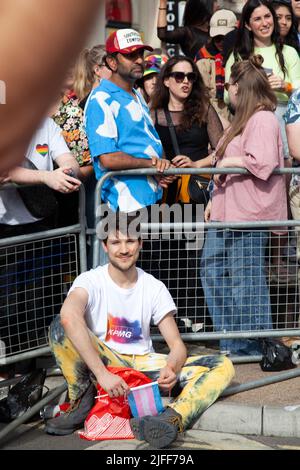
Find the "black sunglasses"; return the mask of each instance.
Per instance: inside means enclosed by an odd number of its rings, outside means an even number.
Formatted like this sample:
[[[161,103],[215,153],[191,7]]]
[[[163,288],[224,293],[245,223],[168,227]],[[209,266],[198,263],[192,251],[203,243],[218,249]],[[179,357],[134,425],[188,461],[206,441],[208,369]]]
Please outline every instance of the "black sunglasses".
[[[177,83],[182,83],[186,77],[188,81],[193,83],[194,82],[197,80],[197,74],[194,72],[185,73],[183,72],[178,71],[177,73],[176,71],[170,73],[169,76],[174,78]]]

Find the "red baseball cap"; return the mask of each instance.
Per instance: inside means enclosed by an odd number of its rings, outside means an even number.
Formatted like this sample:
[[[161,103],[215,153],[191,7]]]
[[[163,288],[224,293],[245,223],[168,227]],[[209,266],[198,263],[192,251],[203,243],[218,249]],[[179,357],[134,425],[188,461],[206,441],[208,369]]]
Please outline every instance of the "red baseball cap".
[[[118,52],[124,54],[129,54],[139,49],[146,49],[153,52],[153,48],[151,46],[145,45],[143,43],[140,33],[132,29],[120,29],[110,34],[111,35],[107,38],[105,47],[107,53],[114,53]]]

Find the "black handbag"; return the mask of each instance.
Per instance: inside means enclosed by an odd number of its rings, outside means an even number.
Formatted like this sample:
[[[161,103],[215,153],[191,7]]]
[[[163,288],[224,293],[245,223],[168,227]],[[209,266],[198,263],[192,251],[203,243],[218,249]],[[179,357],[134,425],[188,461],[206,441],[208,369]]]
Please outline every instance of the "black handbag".
[[[20,195],[24,204],[29,212],[35,217],[39,219],[47,218],[55,214],[57,210],[58,206],[58,202],[54,190],[50,188],[46,185],[32,185],[22,186],[17,188]],[[23,166],[25,168],[36,170],[38,169],[29,159],[25,159]]]
[[[296,367],[296,366],[292,361],[292,350],[288,347],[276,339],[272,339],[268,338],[262,340],[262,346],[263,356],[260,365],[261,369],[266,372],[271,371],[279,371],[289,369]]]
[[[188,178],[187,188],[187,192],[191,201],[201,204],[207,205],[210,198],[209,190],[207,190],[210,180],[200,175],[185,175],[181,178],[185,177]],[[179,147],[175,130],[171,115],[168,109],[164,109],[164,111],[168,125],[171,137],[173,147],[176,155],[180,155],[181,153]]]
[[[210,196],[208,189],[207,190],[210,180],[200,175],[191,175],[189,180],[188,187],[188,192],[191,199],[193,201],[199,204],[204,204],[205,206],[209,202]]]
[[[0,423],[8,423],[21,416],[38,402],[42,397],[46,372],[44,369],[37,369],[25,375],[21,378],[19,382],[10,389],[7,396],[0,401]]]

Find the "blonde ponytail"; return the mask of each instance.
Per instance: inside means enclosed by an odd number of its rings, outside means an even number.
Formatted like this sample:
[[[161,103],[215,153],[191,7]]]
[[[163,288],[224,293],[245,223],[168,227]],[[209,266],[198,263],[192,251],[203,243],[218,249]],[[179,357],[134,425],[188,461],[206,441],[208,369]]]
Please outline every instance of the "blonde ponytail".
[[[86,48],[82,50],[77,61],[75,65],[74,72],[74,91],[81,102],[91,91],[95,83],[96,79],[94,67],[98,65],[102,65],[104,56],[105,56],[105,51],[103,45],[97,45],[90,49]]]

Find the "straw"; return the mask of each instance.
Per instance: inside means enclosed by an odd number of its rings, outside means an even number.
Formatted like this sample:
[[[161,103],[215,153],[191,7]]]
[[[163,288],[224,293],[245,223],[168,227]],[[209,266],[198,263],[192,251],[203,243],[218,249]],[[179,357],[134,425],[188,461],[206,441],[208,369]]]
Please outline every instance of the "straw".
[[[158,384],[157,380],[156,382],[150,382],[150,383],[135,387],[131,388],[130,387],[130,391],[138,390],[149,387],[150,386],[152,386],[156,384],[158,385]]]

